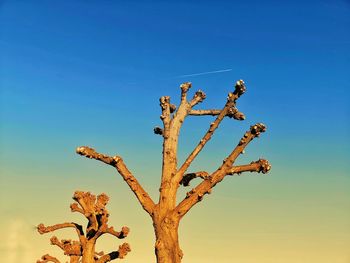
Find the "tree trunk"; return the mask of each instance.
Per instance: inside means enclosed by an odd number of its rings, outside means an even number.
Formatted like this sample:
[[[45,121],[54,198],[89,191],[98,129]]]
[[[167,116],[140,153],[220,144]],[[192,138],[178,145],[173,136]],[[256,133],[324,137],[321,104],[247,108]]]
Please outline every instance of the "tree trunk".
[[[80,258],[80,256],[70,256],[70,263],[78,263]]]
[[[95,261],[94,257],[95,253],[95,243],[96,241],[92,239],[91,239],[89,240],[88,240],[83,248],[84,249],[82,257],[82,263],[94,263]]]
[[[174,218],[166,216],[160,219],[154,218],[153,222],[156,238],[155,248],[155,252],[157,260],[157,263],[180,263],[183,255],[179,245],[178,237],[178,233],[179,219]]]

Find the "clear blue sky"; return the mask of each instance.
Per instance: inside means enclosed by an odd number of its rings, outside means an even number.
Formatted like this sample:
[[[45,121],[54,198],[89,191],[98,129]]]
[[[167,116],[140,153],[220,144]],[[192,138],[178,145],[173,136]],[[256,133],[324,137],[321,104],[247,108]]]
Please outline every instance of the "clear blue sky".
[[[17,220],[13,227],[32,225],[43,222],[69,219],[68,202],[75,189],[89,190],[96,193],[104,191],[111,196],[111,216],[116,218],[116,224],[131,224],[135,237],[130,242],[134,249],[129,262],[153,262],[153,236],[151,223],[120,178],[114,171],[95,162],[80,158],[73,153],[76,146],[90,145],[105,153],[121,155],[152,196],[156,197],[160,175],[161,139],[152,133],[153,126],[160,125],[158,97],[169,94],[175,103],[179,101],[179,85],[187,80],[193,82],[193,90],[203,89],[208,97],[199,108],[221,108],[236,79],[245,79],[247,91],[237,104],[247,118],[244,122],[226,120],[218,133],[193,168],[213,170],[229,152],[249,125],[263,121],[268,127],[267,132],[249,147],[242,163],[262,157],[269,159],[273,167],[269,177],[255,177],[228,178],[200,206],[191,211],[183,223],[180,234],[185,255],[184,262],[213,262],[231,262],[232,258],[223,247],[214,245],[221,241],[234,246],[229,251],[237,249],[236,258],[242,263],[260,262],[264,263],[291,262],[343,263],[350,258],[346,249],[350,244],[350,181],[348,169],[350,146],[350,108],[350,3],[346,1],[307,1],[0,1],[0,105],[1,211],[1,229],[5,231],[10,223],[8,215]],[[22,241],[1,247],[0,257],[7,258],[7,262],[32,262],[47,251],[49,237],[38,236],[30,230]],[[180,159],[184,158],[200,138],[211,119],[186,119],[180,142]],[[223,219],[225,235],[208,237],[201,233],[216,227],[215,221]],[[113,206],[118,207],[119,198],[127,199],[125,216],[113,212]],[[188,77],[184,75],[232,68],[226,72]],[[34,240],[43,246],[25,247],[23,240]],[[218,253],[208,250],[205,259],[201,258],[203,246],[213,247]],[[56,206],[46,214],[39,212],[49,203]],[[141,230],[134,218],[140,218],[149,230]],[[237,215],[244,214],[244,224],[240,225]],[[11,250],[20,251],[15,260]],[[254,253],[245,253],[253,248]]]

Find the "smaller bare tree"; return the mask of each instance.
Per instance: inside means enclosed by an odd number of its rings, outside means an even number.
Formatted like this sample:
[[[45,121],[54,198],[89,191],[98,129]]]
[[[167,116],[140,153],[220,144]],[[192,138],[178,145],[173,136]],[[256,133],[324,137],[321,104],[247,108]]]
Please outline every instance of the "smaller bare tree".
[[[106,208],[109,198],[106,194],[103,193],[97,196],[97,197],[89,192],[75,191],[73,198],[76,202],[70,205],[71,211],[81,213],[88,219],[88,223],[85,232],[82,226],[76,223],[70,222],[63,223],[50,226],[44,226],[44,224],[38,224],[37,229],[40,234],[44,234],[65,228],[74,228],[77,233],[79,240],[75,241],[64,239],[60,240],[54,235],[50,240],[52,245],[56,245],[63,250],[64,254],[70,257],[70,263],[76,263],[80,262],[85,263],[104,263],[116,259],[123,259],[131,250],[128,243],[124,243],[120,245],[118,250],[105,254],[102,252],[96,252],[95,247],[97,239],[104,234],[110,234],[120,239],[125,238],[129,232],[129,228],[125,226],[119,232],[108,226],[108,220],[109,214]],[[37,261],[37,263],[43,263],[48,262],[61,263],[58,259],[47,254]]]

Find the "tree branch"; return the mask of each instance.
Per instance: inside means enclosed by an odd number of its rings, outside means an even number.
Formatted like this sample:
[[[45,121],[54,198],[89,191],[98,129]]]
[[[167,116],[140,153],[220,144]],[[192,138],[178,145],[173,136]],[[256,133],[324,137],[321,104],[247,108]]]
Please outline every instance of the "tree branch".
[[[84,211],[83,209],[79,207],[78,203],[73,203],[70,205],[71,211],[72,212],[78,212],[84,215]]]
[[[181,91],[181,101],[180,105],[184,103],[187,103],[187,94],[188,90],[192,87],[192,83],[190,82],[186,82],[180,85]]]
[[[250,126],[250,130],[246,132],[239,142],[238,144],[228,157],[225,160],[222,165],[219,169],[225,169],[227,172],[229,168],[230,169],[236,159],[239,155],[239,154],[243,153],[245,148],[254,138],[259,137],[261,133],[266,131],[266,128],[264,124],[260,123]]]
[[[210,140],[214,132],[218,127],[221,121],[222,121],[226,114],[227,109],[226,105],[214,122],[211,123],[209,128],[205,135],[202,138],[198,144],[195,148],[190,154],[182,165],[178,170],[176,176],[177,180],[180,182],[182,179],[183,174],[185,173],[188,168],[195,158],[204,147],[206,143]]]
[[[260,173],[261,172],[264,174],[268,173],[268,172],[271,168],[271,166],[268,161],[263,159],[259,159],[258,161],[251,162],[250,164],[242,165],[233,167],[227,171],[227,175],[241,174],[243,172],[256,172]]]
[[[183,164],[178,170],[176,176],[177,180],[181,181],[183,176],[183,175],[195,158],[204,147],[206,143],[210,140],[215,130],[216,130],[220,123],[222,121],[226,114],[226,105],[223,110],[220,113],[216,120],[210,124],[210,127],[206,133],[202,138],[198,144],[193,151],[192,151]]]
[[[192,110],[194,109],[190,110],[189,115],[194,116],[208,116],[206,115],[212,116],[216,116],[220,114],[221,110],[216,109],[202,110]],[[238,111],[235,107],[230,107],[226,115],[227,116],[230,118],[233,118],[237,120],[244,120],[245,118],[244,114]]]
[[[227,101],[223,109],[219,112],[213,112],[214,114],[218,113],[217,117],[214,122],[211,123],[209,128],[205,135],[202,138],[199,143],[187,158],[183,164],[178,170],[175,177],[179,184],[184,174],[190,165],[199,153],[204,147],[207,142],[209,141],[223,119],[230,114],[232,108],[236,109],[235,108],[236,100],[245,92],[246,88],[243,80],[236,81],[235,90],[233,93],[229,93],[228,96]],[[237,115],[232,114],[238,118],[244,119],[244,115],[237,111]]]
[[[177,144],[178,140],[179,132],[184,120],[188,113],[191,107],[190,103],[187,100],[187,92],[191,87],[191,83],[186,82],[188,83],[184,83],[180,86],[181,90],[181,101],[179,106],[177,110],[173,115],[171,121],[169,125],[170,127],[168,133],[165,127],[162,132],[163,134],[163,148],[162,155],[163,153],[162,168],[162,174],[160,188],[159,203],[158,201],[159,207],[167,207],[161,210],[165,213],[167,209],[173,209],[176,205],[176,192],[178,185],[176,182],[175,185],[172,181],[176,172],[177,166]],[[199,102],[201,94],[199,93],[196,94],[193,103]],[[158,129],[154,131],[161,132]]]
[[[55,231],[59,229],[68,228],[72,227],[73,228],[75,229],[78,235],[80,241],[84,243],[85,239],[83,228],[81,225],[74,223],[70,223],[66,222],[68,223],[57,224],[50,226],[45,227],[42,223],[37,226],[37,229],[40,234],[43,234]]]
[[[210,175],[206,172],[204,171],[200,171],[198,172],[185,174],[180,182],[183,186],[189,186],[190,181],[194,179],[199,177],[203,179],[210,177],[208,176]]]
[[[95,233],[98,229],[99,225],[97,221],[95,210],[95,208],[96,196],[92,194],[89,192],[75,191],[73,198],[81,206],[83,213],[83,215],[87,218],[89,222],[88,226],[86,230],[87,234],[87,236],[91,237],[91,233]],[[74,204],[73,203],[73,208],[75,208]]]
[[[95,261],[97,261],[99,257],[103,256],[104,254],[104,252],[103,251],[97,252],[95,250],[95,254],[94,257]]]
[[[113,227],[109,227],[104,230],[100,235],[106,234],[110,234],[120,239],[122,239],[126,237],[127,237],[127,236],[130,231],[129,227],[123,226],[120,232],[116,231],[115,231]]]
[[[192,86],[191,82],[186,82],[180,85],[181,91],[181,101],[177,111],[174,115],[173,118],[172,125],[172,129],[171,131],[174,137],[174,139],[178,140],[177,139],[181,126],[191,107],[190,103],[187,100],[187,95],[188,91]],[[205,95],[202,91],[197,91],[192,101],[192,103],[197,103],[201,100],[201,96]]]
[[[64,246],[62,242],[60,242],[56,236],[52,236],[50,239],[51,243],[51,245],[55,245],[62,249],[63,250],[64,250]]]
[[[200,103],[206,98],[206,94],[203,91],[199,90],[195,93],[195,94],[193,98],[189,103],[189,104],[191,108],[198,104],[199,103]]]
[[[163,132],[163,136],[164,138],[168,138],[169,137],[170,127],[171,118],[170,101],[170,97],[168,96],[162,96],[160,99],[160,104],[162,111],[162,113],[160,117],[163,122],[163,127],[164,125]]]
[[[97,195],[97,200],[95,206],[95,210],[100,214],[106,211],[106,206],[109,200],[109,197],[104,193]]]
[[[81,256],[82,248],[82,244],[78,241],[73,241],[69,239],[62,239],[60,242],[56,236],[52,236],[50,240],[52,245],[56,245],[57,246],[63,250],[65,255],[72,257],[77,257]]]
[[[91,159],[95,159],[103,162],[112,166],[116,168],[119,173],[123,178],[130,188],[134,193],[145,211],[151,215],[153,211],[155,205],[153,201],[146,191],[145,191],[137,180],[128,169],[124,163],[121,157],[117,156],[112,157],[102,154],[98,153],[93,149],[89,147],[85,146],[81,146],[76,149],[76,152],[81,155]]]
[[[185,199],[179,203],[175,210],[179,217],[183,217],[195,204],[202,200],[204,195],[210,193],[212,188],[218,183],[221,182],[226,175],[231,173],[233,168],[232,166],[237,157],[242,153],[244,149],[255,137],[259,137],[261,132],[265,132],[266,128],[263,124],[259,123],[250,127],[250,130],[246,132],[235,148],[228,157],[224,160],[222,165],[210,176],[204,179],[204,181],[202,182],[188,193]],[[268,161],[263,160],[250,166],[251,169],[255,168],[261,170],[263,172],[270,170],[271,166],[266,162]],[[238,167],[236,171],[238,171],[241,169],[248,169],[247,166]]]
[[[37,260],[37,262],[35,263],[45,263],[49,262],[60,263],[60,261],[56,258],[52,256],[51,256],[48,254],[44,255],[41,258],[41,260]]]
[[[122,243],[124,244],[120,245],[118,251],[114,251],[109,253],[105,255],[104,255],[97,260],[96,263],[103,263],[108,262],[115,259],[123,259],[127,254],[127,253],[131,251],[130,247],[128,243]]]
[[[193,107],[197,104],[203,101],[206,97],[205,93],[203,91],[199,90],[196,92],[191,101],[187,102],[187,93],[188,91],[191,87],[192,86],[190,82],[185,82],[187,83],[184,83],[180,86],[181,90],[181,100],[180,105],[177,111],[174,115],[171,125],[171,129],[170,133],[173,141],[174,149],[175,154],[176,154],[177,142],[179,134],[180,129],[184,120],[192,108]],[[159,132],[159,128],[154,130],[155,133]]]

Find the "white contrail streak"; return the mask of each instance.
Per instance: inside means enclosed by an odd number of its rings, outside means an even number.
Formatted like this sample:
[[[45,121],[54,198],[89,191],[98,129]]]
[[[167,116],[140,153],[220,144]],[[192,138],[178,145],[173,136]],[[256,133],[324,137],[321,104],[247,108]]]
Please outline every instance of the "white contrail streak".
[[[211,71],[197,73],[189,74],[180,75],[171,77],[166,77],[154,79],[155,80],[167,80],[181,78],[195,76],[205,75],[209,74],[213,74],[227,72],[234,70],[231,68],[227,69],[226,69]],[[130,85],[134,85],[140,83],[138,82],[129,82],[124,84]]]
[[[213,71],[204,72],[189,74],[181,75],[174,77],[177,78],[188,77],[193,76],[197,76],[201,75],[212,74],[226,72],[232,71],[231,67],[230,69],[225,69]]]

